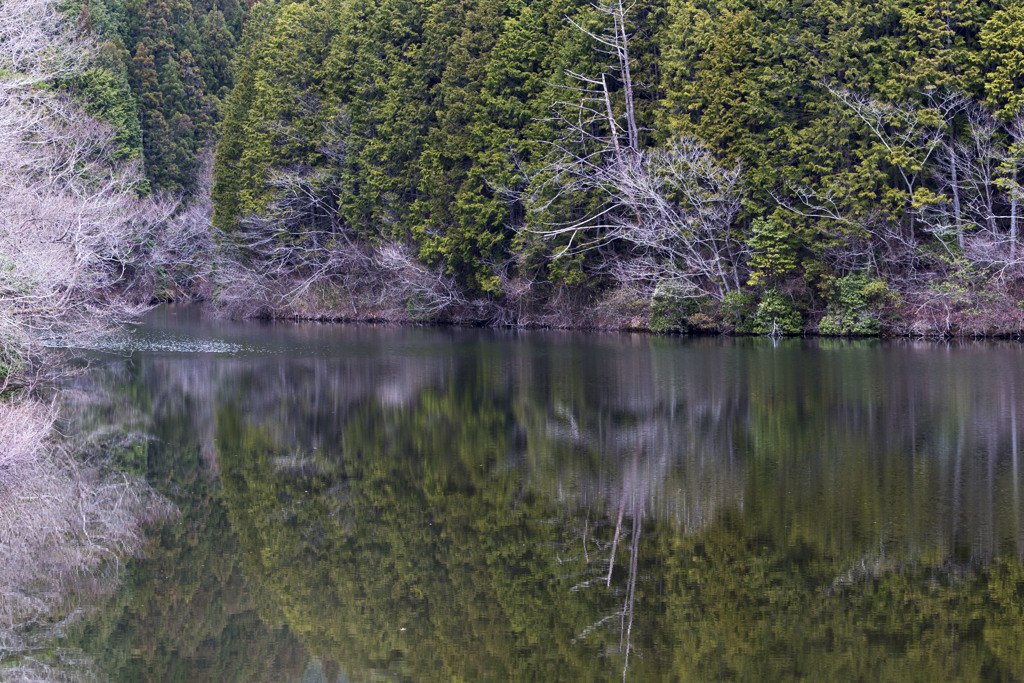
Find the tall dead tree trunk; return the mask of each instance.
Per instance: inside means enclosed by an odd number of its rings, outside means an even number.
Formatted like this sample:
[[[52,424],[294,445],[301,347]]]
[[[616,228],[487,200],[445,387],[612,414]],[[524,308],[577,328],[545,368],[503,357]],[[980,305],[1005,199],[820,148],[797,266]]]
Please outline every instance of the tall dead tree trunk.
[[[606,32],[591,31],[570,18],[568,22],[595,42],[597,51],[612,57],[598,76],[569,71],[565,74],[578,85],[564,86],[579,98],[557,102],[553,111],[562,129],[561,137],[551,143],[556,155],[537,176],[546,180],[535,184],[536,198],[524,201],[541,211],[550,211],[553,206],[591,204],[586,216],[561,223],[549,223],[529,230],[548,239],[563,241],[554,258],[615,250],[609,262],[601,264],[623,283],[652,291],[657,287],[673,295],[689,297],[707,295],[718,299],[739,286],[749,248],[729,230],[739,214],[743,194],[740,169],[720,166],[707,148],[693,139],[675,139],[658,149],[643,149],[630,51],[629,14],[634,6],[611,0],[594,8],[608,20]]]
[[[958,164],[954,148],[952,142],[947,144],[948,161],[951,174],[951,187],[953,198],[954,221],[957,237],[958,245],[962,250],[964,246],[964,236],[962,226],[962,213],[960,199],[960,193],[958,173]]]

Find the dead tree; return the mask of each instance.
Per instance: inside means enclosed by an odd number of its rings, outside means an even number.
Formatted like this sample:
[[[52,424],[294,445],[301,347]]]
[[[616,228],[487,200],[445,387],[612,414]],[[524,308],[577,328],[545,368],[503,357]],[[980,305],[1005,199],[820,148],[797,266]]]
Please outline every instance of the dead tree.
[[[591,31],[574,21],[569,22],[596,43],[599,52],[612,56],[607,67],[597,76],[570,71],[565,74],[576,84],[563,87],[576,98],[555,103],[555,119],[563,134],[552,144],[552,160],[538,173],[537,193],[527,201],[539,212],[551,212],[564,203],[577,206],[582,198],[594,207],[581,217],[562,222],[548,222],[531,230],[546,239],[564,241],[554,256],[614,251],[609,268],[619,280],[651,290],[660,285],[667,292],[681,297],[709,294],[717,298],[739,287],[747,249],[732,229],[742,201],[741,170],[719,165],[706,147],[691,139],[676,139],[661,149],[644,149],[637,119],[630,52],[629,15],[633,7],[618,1],[594,6],[608,20],[606,32]],[[611,89],[616,82],[621,90]]]
[[[603,34],[588,30],[572,19],[568,22],[597,43],[599,51],[613,56],[614,60],[596,77],[568,70],[565,75],[576,84],[559,86],[574,98],[556,102],[553,108],[554,121],[562,131],[559,139],[551,142],[552,160],[536,175],[547,180],[541,184],[542,191],[530,201],[536,211],[547,210],[566,197],[572,203],[577,197],[598,197],[599,206],[582,218],[540,228],[538,232],[548,238],[569,234],[568,243],[558,252],[559,256],[602,247],[615,238],[604,235],[612,226],[610,219],[624,208],[612,182],[615,176],[628,176],[640,153],[639,129],[637,125],[629,50],[628,15],[633,5],[626,6],[617,0],[593,7],[611,23]],[[617,113],[610,82],[621,82],[624,105]],[[635,205],[626,200],[626,209],[633,208],[637,219]],[[548,195],[543,202],[538,198],[543,194]]]
[[[922,207],[918,213],[927,230],[941,238],[955,235],[958,247],[963,250],[971,233],[986,232],[995,235],[997,227],[999,189],[995,182],[1000,156],[998,123],[977,102],[967,101],[959,112],[964,120],[964,135],[958,136],[950,130],[942,141],[942,151],[931,171],[931,177],[940,195],[938,201]]]
[[[0,5],[0,74],[0,79],[6,87],[21,88],[46,82],[59,77],[66,76],[80,69],[89,56],[90,45],[78,38],[71,23],[65,15],[58,10],[59,3],[52,0],[4,0]]]
[[[468,305],[468,301],[454,276],[444,272],[443,268],[430,268],[419,261],[409,246],[396,242],[389,242],[377,249],[373,260],[383,277],[380,290],[383,299],[406,302],[406,311],[416,319],[428,319],[450,310]]]
[[[739,291],[744,279],[742,271],[749,255],[749,248],[735,231],[734,225],[742,206],[742,176],[740,167],[728,168],[719,164],[703,144],[689,138],[671,140],[665,147],[636,154],[636,163],[628,165],[625,174],[617,169],[613,182],[624,199],[632,203],[634,221],[628,214],[620,217],[614,235],[631,246],[632,257],[621,262],[620,278],[627,281],[653,282],[661,286],[661,290],[683,296],[707,294],[719,299],[730,291]]]
[[[938,156],[930,175],[939,196],[916,211],[928,231],[943,239],[955,235],[960,252],[971,262],[984,268],[1002,272],[1017,263],[1018,220],[1020,204],[1024,194],[1020,181],[1021,164],[1024,159],[1024,121],[1019,117],[1004,123],[999,122],[979,103],[960,97],[963,102],[957,113],[964,119],[964,135],[956,136],[951,130],[942,141],[943,153]]]

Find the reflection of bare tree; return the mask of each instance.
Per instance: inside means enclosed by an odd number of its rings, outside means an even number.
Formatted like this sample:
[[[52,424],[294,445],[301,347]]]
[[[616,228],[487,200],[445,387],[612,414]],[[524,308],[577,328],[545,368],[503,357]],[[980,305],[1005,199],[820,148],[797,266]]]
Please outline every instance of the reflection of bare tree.
[[[619,648],[624,650],[623,680],[625,680],[628,670],[629,656],[632,643],[632,632],[636,585],[638,570],[639,542],[642,529],[643,513],[643,507],[640,503],[643,491],[637,491],[635,486],[631,498],[633,526],[627,589],[620,631],[622,635]],[[635,454],[633,460],[633,472],[635,481],[636,464],[640,454]],[[610,559],[609,580],[611,576],[611,568],[614,560],[614,556]]]
[[[80,376],[63,393],[79,442],[92,448],[115,441],[155,438],[155,424],[176,415],[189,425],[189,433],[199,445],[210,476],[217,475],[215,413],[218,406],[229,402],[240,406],[246,419],[269,430],[280,443],[295,443],[297,450],[315,450],[333,442],[348,416],[368,401],[389,409],[401,409],[414,403],[425,387],[441,385],[452,364],[444,358],[380,358],[368,363],[363,357],[354,359],[252,357],[200,354],[186,356],[153,354],[122,362],[107,362]],[[132,383],[142,389],[146,403],[128,399],[124,389]]]
[[[573,482],[559,479],[559,497],[572,505],[618,510],[618,529],[627,502],[636,499],[650,519],[669,520],[680,530],[691,533],[700,530],[723,508],[743,505],[743,470],[738,442],[749,408],[748,396],[725,389],[737,380],[725,354],[700,354],[699,363],[678,363],[679,358],[647,347],[611,359],[612,351],[587,369],[598,376],[589,378],[588,385],[603,388],[574,403],[558,402],[548,411],[538,449],[595,453],[605,464],[592,480]],[[639,450],[643,456],[633,460]]]
[[[967,350],[948,365],[934,345],[894,349],[884,354],[826,356],[783,344],[732,355],[723,349],[704,354],[697,343],[671,357],[653,350],[592,364],[591,386],[616,387],[574,402],[563,399],[548,409],[541,445],[555,453],[600,453],[604,465],[596,471],[579,469],[557,476],[554,494],[570,506],[587,511],[590,545],[609,558],[598,581],[580,582],[578,589],[609,589],[622,597],[621,610],[580,631],[579,638],[618,622],[626,666],[633,647],[632,631],[639,541],[646,520],[671,521],[680,534],[699,534],[726,508],[743,509],[774,531],[780,544],[809,539],[837,557],[856,557],[837,578],[834,587],[851,584],[922,561],[938,567],[960,562],[984,563],[1009,551],[1020,558],[1022,518],[1018,456],[1016,381],[1005,369],[1018,367],[1016,346],[1004,362],[990,346],[980,355]],[[607,547],[600,544],[590,522],[596,513],[608,520]],[[623,583],[615,587],[622,547],[628,548]],[[770,466],[752,474],[745,471],[759,462]]]
[[[139,479],[107,472],[95,463],[81,463],[49,440],[54,420],[52,409],[30,400],[14,405],[0,401],[0,669],[16,679],[48,680],[60,675],[47,664],[30,660],[35,653],[53,648],[49,641],[83,614],[77,602],[111,592],[117,587],[119,562],[139,550],[143,542],[142,525],[170,514],[172,508]],[[70,662],[68,677],[79,671],[79,663]]]

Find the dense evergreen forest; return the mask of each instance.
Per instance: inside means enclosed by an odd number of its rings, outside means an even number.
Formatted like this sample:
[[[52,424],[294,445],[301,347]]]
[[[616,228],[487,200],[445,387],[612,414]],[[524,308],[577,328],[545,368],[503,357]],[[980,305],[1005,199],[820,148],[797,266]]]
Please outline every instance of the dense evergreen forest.
[[[66,85],[83,99],[87,112],[115,126],[120,146],[119,155],[144,158],[146,182],[143,192],[196,193],[202,172],[203,152],[213,140],[219,105],[231,90],[234,46],[241,33],[246,7],[235,0],[202,1],[194,6],[189,0],[83,0],[79,7],[70,6],[68,11],[76,17],[79,31],[97,43],[94,60],[85,71],[68,80]]]
[[[599,325],[765,333],[875,334],[881,330],[914,334],[1013,333],[1021,329],[1021,273],[1018,259],[1024,11],[1018,2],[679,0],[618,3],[423,0],[374,2],[263,2],[252,9],[235,64],[236,86],[225,107],[215,168],[215,229],[271,286],[284,310],[300,314],[364,317],[399,300],[412,318],[520,324]]]
[[[2,216],[3,377],[24,368],[32,339],[90,329],[90,320],[119,318],[126,302],[207,298],[232,315],[769,334],[1019,335],[1024,326],[1024,271],[1018,254],[1024,95],[1024,7],[1015,2],[648,0],[638,2],[389,0],[385,2],[198,0],[5,0],[0,49],[0,128],[7,153],[0,166],[5,195]]]

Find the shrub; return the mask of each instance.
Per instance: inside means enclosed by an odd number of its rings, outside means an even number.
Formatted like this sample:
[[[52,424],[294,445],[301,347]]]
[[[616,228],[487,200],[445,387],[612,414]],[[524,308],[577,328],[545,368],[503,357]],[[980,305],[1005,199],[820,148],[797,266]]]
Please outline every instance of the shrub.
[[[753,321],[757,306],[757,299],[752,293],[737,291],[731,291],[724,295],[720,307],[720,314],[724,322],[733,328],[734,332],[741,334],[754,334]]]
[[[762,286],[781,281],[795,274],[799,266],[800,237],[797,230],[784,219],[782,214],[778,212],[767,219],[759,218],[752,221],[751,228],[752,235],[749,242],[752,253],[750,261],[751,273],[748,285]]]
[[[670,287],[659,285],[652,296],[650,321],[649,325],[652,332],[662,333],[690,331],[695,328],[708,332],[707,323],[711,319],[701,310],[708,305],[707,297],[698,297],[686,296]]]
[[[841,336],[874,336],[880,332],[880,316],[882,305],[893,297],[893,293],[882,279],[871,278],[865,274],[852,274],[837,280],[833,286],[826,314],[819,323],[819,332],[824,335]]]
[[[752,326],[752,333],[766,335],[798,335],[802,333],[803,327],[802,317],[789,298],[780,293],[777,289],[770,289],[764,293],[755,313]]]

